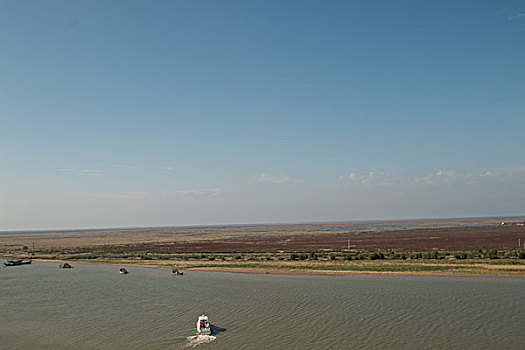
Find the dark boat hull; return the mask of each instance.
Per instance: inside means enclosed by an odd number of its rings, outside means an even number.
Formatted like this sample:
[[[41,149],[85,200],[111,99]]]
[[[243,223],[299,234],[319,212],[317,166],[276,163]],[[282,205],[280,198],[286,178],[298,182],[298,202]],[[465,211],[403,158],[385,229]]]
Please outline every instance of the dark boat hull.
[[[4,262],[4,264],[6,267],[13,266],[18,266],[27,264],[31,264],[31,260],[24,260],[20,259],[18,260],[11,260]]]

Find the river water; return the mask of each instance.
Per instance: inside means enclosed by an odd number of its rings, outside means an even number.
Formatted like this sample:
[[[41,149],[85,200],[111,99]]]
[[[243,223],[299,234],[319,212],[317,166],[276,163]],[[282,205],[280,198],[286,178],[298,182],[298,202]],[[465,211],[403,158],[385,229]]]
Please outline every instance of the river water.
[[[37,263],[0,269],[0,349],[9,349],[305,349],[525,349],[525,278],[407,277],[253,275],[188,271],[184,276],[172,276],[170,270],[133,267],[128,268],[130,275],[120,275],[116,266],[77,265],[71,270],[58,269],[56,263]],[[196,320],[204,308],[215,330],[214,337],[194,338]]]

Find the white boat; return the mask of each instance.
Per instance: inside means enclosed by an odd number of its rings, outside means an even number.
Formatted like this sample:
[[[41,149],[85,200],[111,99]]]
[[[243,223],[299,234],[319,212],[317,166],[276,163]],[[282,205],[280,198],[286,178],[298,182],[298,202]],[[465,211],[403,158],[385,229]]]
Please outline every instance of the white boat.
[[[204,314],[204,310],[200,316],[199,316],[196,324],[197,332],[198,335],[211,335],[211,327],[208,318],[209,317]]]

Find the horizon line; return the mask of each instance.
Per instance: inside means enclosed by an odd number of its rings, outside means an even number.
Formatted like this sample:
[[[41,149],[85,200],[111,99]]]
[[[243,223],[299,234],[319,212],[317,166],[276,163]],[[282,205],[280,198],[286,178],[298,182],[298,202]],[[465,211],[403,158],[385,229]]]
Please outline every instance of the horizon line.
[[[525,215],[495,215],[493,216],[479,216],[457,217],[430,217],[408,218],[386,219],[363,219],[347,220],[319,221],[273,222],[245,223],[211,224],[170,225],[152,226],[122,226],[118,227],[112,226],[105,227],[79,228],[40,229],[28,229],[6,230],[0,230],[0,234],[19,233],[50,233],[55,232],[59,233],[76,232],[101,231],[114,231],[136,230],[175,229],[190,229],[205,228],[228,227],[263,226],[305,225],[331,225],[350,223],[373,223],[396,222],[412,221],[431,220],[458,220],[479,219],[477,220],[488,219],[517,218],[525,218]]]

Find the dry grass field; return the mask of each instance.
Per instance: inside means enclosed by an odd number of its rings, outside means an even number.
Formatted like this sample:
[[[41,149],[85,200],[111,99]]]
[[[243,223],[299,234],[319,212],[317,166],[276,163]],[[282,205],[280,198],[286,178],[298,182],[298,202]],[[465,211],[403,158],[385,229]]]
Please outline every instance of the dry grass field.
[[[0,234],[0,257],[23,257],[32,252],[36,258],[121,264],[133,264],[228,271],[286,272],[303,273],[308,272],[336,274],[365,273],[510,275],[525,275],[525,251],[518,243],[525,244],[525,228],[522,218],[498,219],[428,220],[383,222],[269,225],[239,225],[229,226],[65,231],[61,232],[21,232]],[[501,221],[511,222],[507,225],[501,225]],[[352,246],[348,250],[348,240]]]

